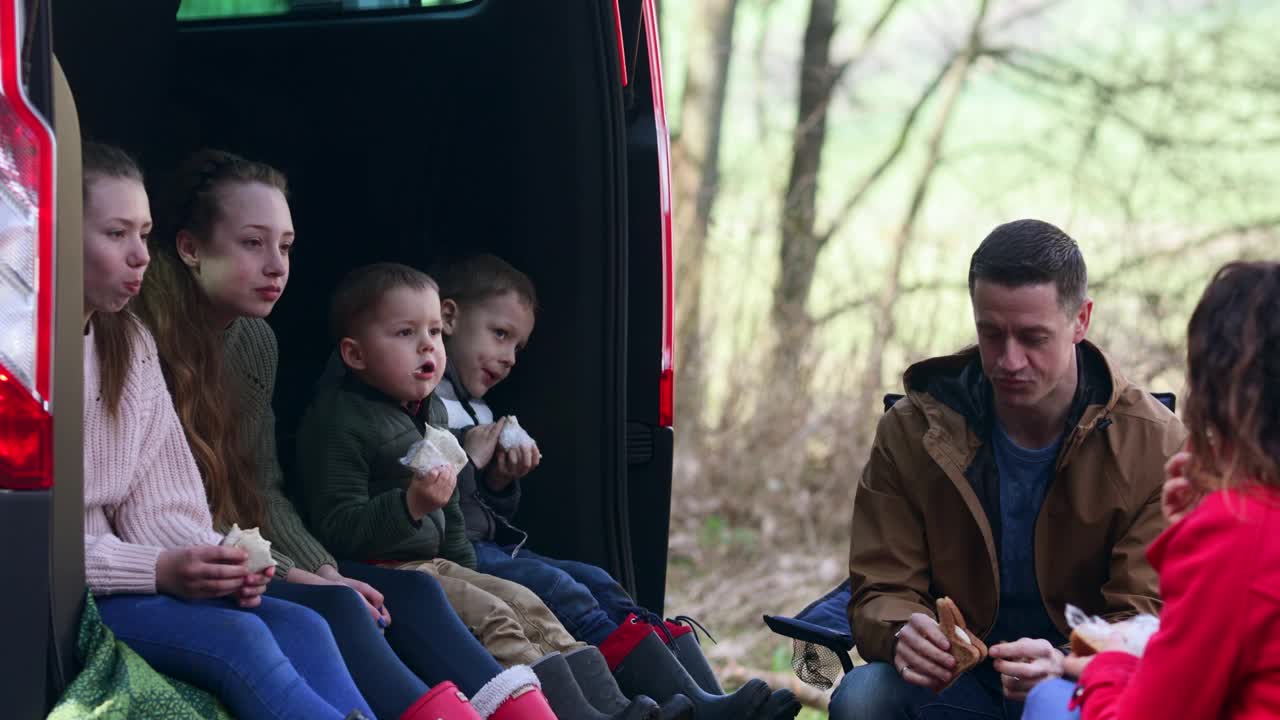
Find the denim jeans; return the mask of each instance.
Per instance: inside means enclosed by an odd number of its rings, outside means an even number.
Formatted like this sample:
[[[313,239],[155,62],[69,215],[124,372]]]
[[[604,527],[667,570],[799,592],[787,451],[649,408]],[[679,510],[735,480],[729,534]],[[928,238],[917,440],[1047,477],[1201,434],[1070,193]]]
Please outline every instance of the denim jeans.
[[[905,682],[894,667],[885,663],[872,663],[856,668],[842,679],[831,699],[829,713],[830,720],[1018,720],[1022,714],[1022,704],[1005,700],[999,679],[990,662],[985,663],[963,675],[951,686],[938,694],[926,689]]]
[[[315,611],[267,596],[256,609],[240,609],[227,600],[189,601],[158,594],[102,596],[95,598],[103,623],[121,640],[158,671],[201,688],[217,696],[236,717],[248,720],[339,720],[356,708],[373,718],[373,714],[349,674],[326,622]]]
[[[603,569],[585,563],[547,558],[522,548],[515,558],[511,557],[511,548],[503,548],[491,542],[474,542],[479,571],[518,583],[532,590],[550,609],[574,638],[598,646],[631,614],[644,612],[617,582]]]
[[[340,562],[339,569],[344,576],[365,582],[383,594],[392,622],[386,633],[386,639],[399,657],[416,675],[431,686],[447,680],[454,682],[465,695],[472,696],[504,669],[470,631],[450,605],[438,581],[426,573],[408,572],[355,562]]]
[[[1062,679],[1045,680],[1034,687],[1028,697],[1023,715],[1024,720],[1079,720],[1081,714],[1079,710],[1069,710],[1068,705],[1075,691],[1076,684]]]
[[[268,585],[266,595],[300,605],[315,611],[327,622],[339,650],[361,694],[367,699],[374,712],[385,718],[399,717],[419,698],[427,692],[427,685],[402,662],[383,636],[362,599],[353,589],[343,586],[311,585],[275,580]]]

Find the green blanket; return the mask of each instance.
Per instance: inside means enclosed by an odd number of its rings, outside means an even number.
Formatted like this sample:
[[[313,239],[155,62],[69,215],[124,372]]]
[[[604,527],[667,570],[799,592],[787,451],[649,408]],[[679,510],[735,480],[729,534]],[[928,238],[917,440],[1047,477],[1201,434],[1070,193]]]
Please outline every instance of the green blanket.
[[[175,719],[202,718],[206,720],[231,720],[231,716],[213,696],[186,683],[161,675],[123,643],[116,640],[112,632],[103,624],[91,594],[87,594],[77,639],[77,656],[84,669],[70,685],[49,716],[49,720],[91,720]]]

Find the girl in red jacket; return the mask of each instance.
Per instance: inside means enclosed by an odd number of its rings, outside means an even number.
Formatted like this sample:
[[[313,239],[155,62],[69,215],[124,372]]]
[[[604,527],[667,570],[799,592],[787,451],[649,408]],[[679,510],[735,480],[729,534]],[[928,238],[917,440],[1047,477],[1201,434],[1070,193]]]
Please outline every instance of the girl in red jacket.
[[[1031,693],[1024,716],[1027,720],[1072,717],[1078,708],[1085,720],[1124,720],[1136,718],[1220,718],[1247,719],[1280,717],[1280,533],[1280,382],[1280,262],[1235,263],[1218,270],[1188,324],[1188,395],[1184,418],[1190,432],[1187,451],[1170,460],[1162,503],[1170,526],[1147,551],[1148,560],[1159,573],[1164,604],[1160,630],[1152,637],[1141,659],[1118,649],[1065,661],[1068,672],[1079,677],[1079,684],[1069,694],[1063,681],[1043,683]],[[1070,710],[1063,699],[1070,694]]]

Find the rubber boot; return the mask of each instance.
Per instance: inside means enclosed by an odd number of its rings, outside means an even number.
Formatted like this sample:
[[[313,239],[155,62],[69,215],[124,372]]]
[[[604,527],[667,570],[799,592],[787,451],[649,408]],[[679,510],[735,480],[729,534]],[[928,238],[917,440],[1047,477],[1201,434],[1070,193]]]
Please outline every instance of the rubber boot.
[[[672,636],[668,646],[701,689],[711,694],[720,695],[725,694],[702,650],[696,635],[689,626],[667,621],[666,625]]]
[[[759,720],[789,720],[796,717],[802,709],[802,705],[792,691],[785,689],[779,689],[774,691],[755,717]]]
[[[469,702],[461,691],[451,682],[446,681],[433,687],[400,716],[400,720],[483,720],[481,716]]]
[[[712,694],[724,694],[714,672],[701,648],[699,639],[688,618],[677,618],[673,620],[666,620],[664,624],[668,632],[661,635],[677,658],[702,689]],[[773,692],[755,716],[755,720],[786,720],[795,717],[803,707],[793,693],[786,689],[780,689]]]
[[[564,657],[558,652],[551,652],[530,666],[541,682],[542,690],[559,720],[657,720],[659,710],[657,704],[647,697],[640,696],[629,702],[624,708],[612,713],[601,712],[586,698],[578,680]]]
[[[589,646],[570,651],[564,657],[588,701],[598,710],[606,714],[615,713],[625,710],[630,702],[622,693],[604,657],[596,647]],[[682,695],[677,695],[660,704],[658,720],[691,720],[693,716],[693,703]]]
[[[695,707],[690,699],[683,695],[677,694],[668,699],[660,705],[660,711],[659,720],[693,720]]]
[[[491,680],[474,695],[471,701],[472,706],[481,717],[490,720],[558,720],[542,692],[536,675],[528,666],[518,665],[507,669]]]
[[[770,696],[769,686],[758,679],[750,680],[733,693],[725,695],[712,695],[701,689],[649,625],[631,617],[603,642],[600,647],[623,693],[629,696],[645,694],[655,698],[666,699],[678,694],[684,695],[694,704],[694,716],[700,720],[742,720],[752,718]]]

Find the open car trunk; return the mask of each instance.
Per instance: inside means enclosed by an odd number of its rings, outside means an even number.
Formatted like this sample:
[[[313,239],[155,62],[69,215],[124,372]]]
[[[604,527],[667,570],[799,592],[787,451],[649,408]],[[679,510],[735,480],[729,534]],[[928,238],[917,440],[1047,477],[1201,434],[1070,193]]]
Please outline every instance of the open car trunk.
[[[481,250],[499,254],[529,274],[538,287],[540,306],[535,332],[512,377],[488,398],[497,410],[516,414],[539,442],[545,460],[527,481],[517,524],[530,532],[534,550],[604,566],[651,609],[662,611],[671,489],[670,250],[665,128],[649,0],[487,0],[436,7],[359,10],[356,3],[299,3],[291,12],[254,18],[177,19],[173,0],[136,0],[125,6],[88,0],[52,0],[52,44],[70,83],[85,138],[121,145],[143,159],[155,206],[167,177],[184,155],[206,145],[276,164],[290,176],[291,206],[298,235],[288,288],[269,319],[281,346],[275,403],[282,464],[293,466],[293,432],[332,346],[326,331],[328,298],[340,277],[353,266],[384,259],[426,268],[436,261]],[[61,535],[80,543],[77,504],[69,502]],[[62,558],[50,551],[55,576]]]

